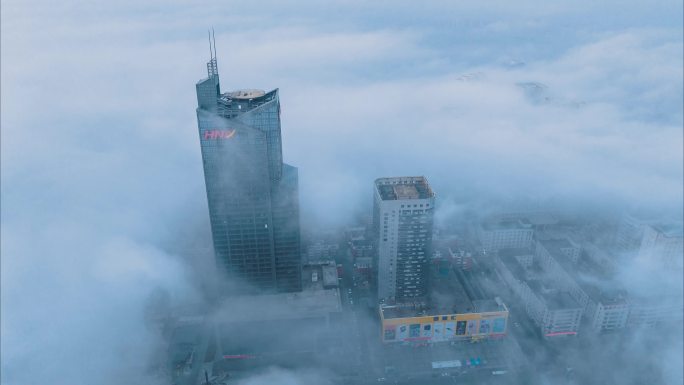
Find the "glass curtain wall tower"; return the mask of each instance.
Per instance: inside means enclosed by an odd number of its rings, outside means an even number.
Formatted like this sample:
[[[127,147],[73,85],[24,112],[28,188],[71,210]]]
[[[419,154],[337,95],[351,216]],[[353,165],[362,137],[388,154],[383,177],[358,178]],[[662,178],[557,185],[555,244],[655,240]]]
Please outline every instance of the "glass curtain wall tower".
[[[221,94],[215,48],[207,65],[208,77],[196,83],[197,101],[197,117],[214,249],[217,267],[227,278],[246,285],[247,290],[256,289],[271,292],[301,291],[301,272],[298,179],[297,168],[283,163],[282,158],[280,107],[277,89],[267,92],[259,90],[241,90]]]

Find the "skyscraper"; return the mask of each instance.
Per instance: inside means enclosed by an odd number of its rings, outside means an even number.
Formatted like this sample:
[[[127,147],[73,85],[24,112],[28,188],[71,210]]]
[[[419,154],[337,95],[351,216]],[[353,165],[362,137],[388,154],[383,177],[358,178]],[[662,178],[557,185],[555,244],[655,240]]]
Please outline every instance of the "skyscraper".
[[[374,185],[374,210],[373,223],[378,255],[377,265],[378,273],[378,299],[398,302],[424,299],[427,293],[428,265],[431,251],[434,203],[434,194],[424,177],[377,178]]]
[[[282,156],[279,91],[243,90],[221,93],[215,51],[215,47],[207,66],[209,76],[196,84],[198,107],[197,116],[212,234],[217,268],[229,278],[237,278],[251,287],[267,291],[301,291],[301,266],[297,168],[283,163]]]

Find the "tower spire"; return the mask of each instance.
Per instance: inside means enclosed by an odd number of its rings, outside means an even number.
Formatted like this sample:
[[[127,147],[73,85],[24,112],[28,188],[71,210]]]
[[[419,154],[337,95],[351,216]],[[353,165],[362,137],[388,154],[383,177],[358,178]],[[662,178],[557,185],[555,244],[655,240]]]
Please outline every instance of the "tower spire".
[[[214,58],[212,48],[212,41],[211,30],[208,30],[208,37],[210,52],[210,60]]]
[[[213,26],[208,32],[209,36],[210,60],[207,64],[208,77],[218,76],[218,72],[216,54],[214,31]],[[213,39],[213,44],[212,42]]]
[[[217,60],[217,55],[215,42],[214,29],[212,26],[211,31],[213,43],[213,47],[214,55],[213,53],[214,60]]]

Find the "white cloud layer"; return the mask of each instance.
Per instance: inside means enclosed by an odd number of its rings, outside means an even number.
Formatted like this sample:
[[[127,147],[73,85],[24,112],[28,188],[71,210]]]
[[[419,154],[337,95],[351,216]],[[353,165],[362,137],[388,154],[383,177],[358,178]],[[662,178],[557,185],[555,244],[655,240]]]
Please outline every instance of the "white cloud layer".
[[[206,205],[195,117],[194,82],[203,76],[207,56],[206,27],[215,26],[223,88],[281,88],[285,161],[300,167],[301,199],[306,220],[337,224],[370,204],[372,180],[378,176],[419,174],[428,176],[440,198],[464,205],[474,198],[507,200],[522,196],[610,205],[616,204],[682,212],[682,11],[680,2],[576,2],[565,4],[537,2],[455,5],[446,1],[417,6],[415,2],[334,3],[304,2],[295,7],[277,1],[254,5],[243,2],[188,5],[183,2],[63,2],[3,1],[2,32],[2,383],[135,383],[156,340],[141,324],[143,301],[155,287],[167,288],[179,298],[196,295],[184,260],[167,251],[175,238],[188,238],[197,222],[206,225]],[[547,102],[531,99],[517,83],[541,82]]]

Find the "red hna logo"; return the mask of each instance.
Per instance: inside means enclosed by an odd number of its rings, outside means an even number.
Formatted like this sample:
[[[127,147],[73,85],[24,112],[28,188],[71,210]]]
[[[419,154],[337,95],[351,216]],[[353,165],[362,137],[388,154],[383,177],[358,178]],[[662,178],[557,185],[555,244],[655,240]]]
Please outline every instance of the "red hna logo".
[[[235,129],[223,130],[215,129],[213,130],[207,130],[205,131],[203,136],[204,140],[228,139],[235,135]]]

